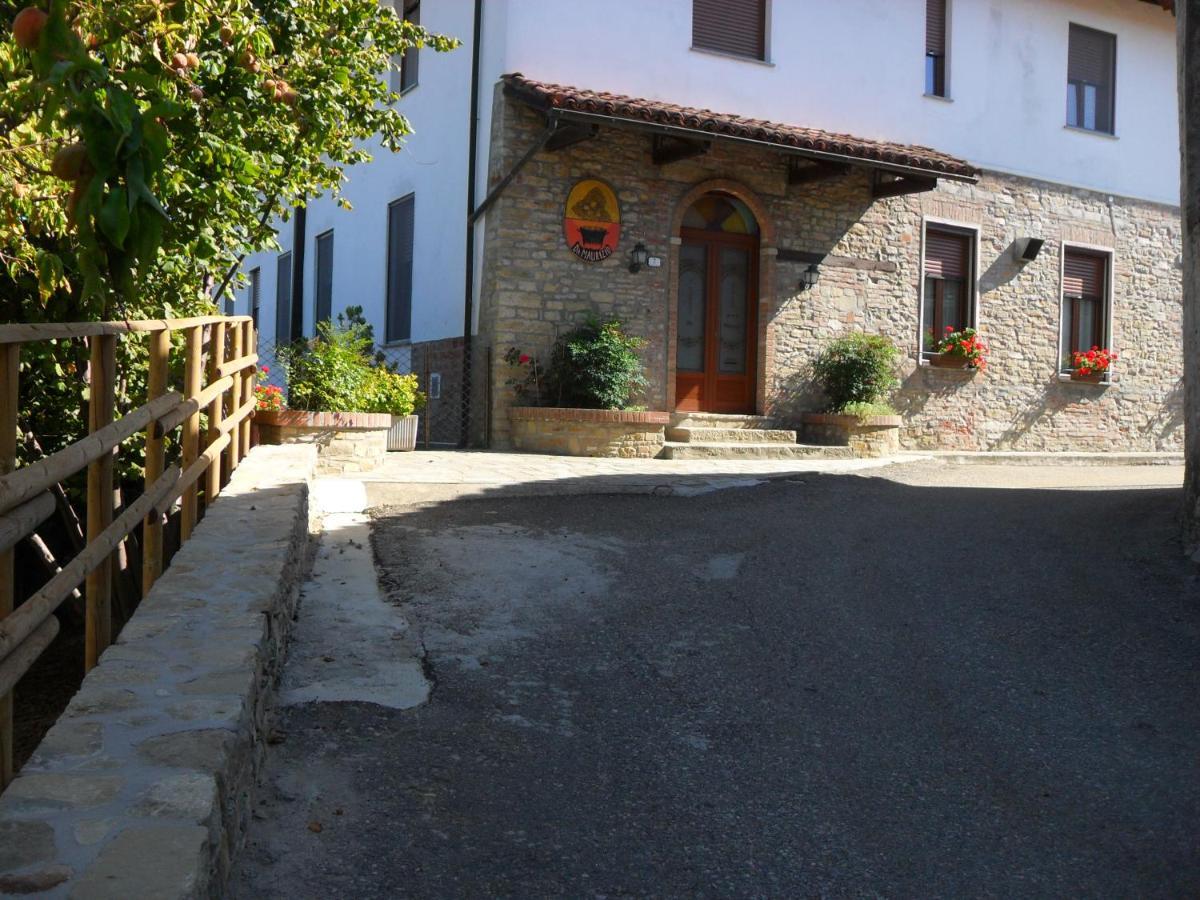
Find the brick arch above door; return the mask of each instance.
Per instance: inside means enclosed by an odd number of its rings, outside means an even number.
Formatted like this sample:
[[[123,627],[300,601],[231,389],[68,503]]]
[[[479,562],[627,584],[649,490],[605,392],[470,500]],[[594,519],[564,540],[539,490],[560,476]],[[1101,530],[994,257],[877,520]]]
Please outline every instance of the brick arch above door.
[[[742,183],[731,179],[711,179],[692,186],[676,202],[671,219],[666,368],[667,404],[670,409],[675,409],[676,387],[676,367],[681,231],[685,215],[695,202],[708,194],[725,193],[744,203],[755,217],[759,228],[759,254],[755,412],[768,415],[768,376],[774,369],[774,330],[771,325],[771,314],[775,308],[776,284],[777,229],[773,218],[757,193]]]

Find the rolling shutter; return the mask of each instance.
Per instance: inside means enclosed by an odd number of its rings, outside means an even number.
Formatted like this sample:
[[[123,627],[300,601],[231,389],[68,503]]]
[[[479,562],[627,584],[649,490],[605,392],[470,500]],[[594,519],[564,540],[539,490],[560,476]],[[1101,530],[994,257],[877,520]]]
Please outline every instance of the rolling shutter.
[[[333,230],[320,234],[316,239],[316,288],[314,321],[318,322],[332,319],[333,254]]]
[[[758,59],[765,59],[765,0],[693,0],[693,46]]]
[[[283,345],[291,342],[292,272],[292,255],[289,251],[279,255],[277,259],[276,286],[276,339],[278,344]]]
[[[930,228],[926,230],[925,245],[925,276],[932,277],[958,279],[966,279],[969,266],[969,239],[967,235]]]
[[[388,252],[386,338],[387,342],[407,340],[411,337],[411,324],[414,224],[414,196],[410,195],[389,205],[388,212]]]
[[[927,0],[926,7],[926,54],[933,56],[945,56],[946,50],[946,0]]]
[[[1063,294],[1067,297],[1076,297],[1092,299],[1103,299],[1105,295],[1105,281],[1106,261],[1104,257],[1068,248],[1065,252],[1063,274]]]
[[[1068,68],[1068,80],[1072,82],[1081,82],[1109,89],[1112,81],[1115,52],[1115,39],[1113,35],[1071,23],[1069,31]]]

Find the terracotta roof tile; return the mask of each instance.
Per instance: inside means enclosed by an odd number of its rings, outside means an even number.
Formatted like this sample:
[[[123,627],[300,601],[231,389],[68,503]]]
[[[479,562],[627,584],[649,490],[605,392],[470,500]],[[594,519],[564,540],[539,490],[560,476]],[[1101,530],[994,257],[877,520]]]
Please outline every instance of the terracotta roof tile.
[[[943,175],[959,179],[976,180],[980,170],[965,161],[929,148],[873,140],[702,109],[536,81],[514,73],[502,77],[509,91],[523,101],[541,110],[558,110],[597,114],[635,122],[691,129],[718,137],[723,136],[778,145],[782,147],[832,154],[860,161],[924,170],[931,175]]]

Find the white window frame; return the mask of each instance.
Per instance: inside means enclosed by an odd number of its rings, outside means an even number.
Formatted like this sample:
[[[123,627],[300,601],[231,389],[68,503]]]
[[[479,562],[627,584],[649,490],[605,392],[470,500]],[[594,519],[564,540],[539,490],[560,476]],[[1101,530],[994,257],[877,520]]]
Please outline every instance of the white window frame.
[[[1062,364],[1065,354],[1063,331],[1065,312],[1064,294],[1065,258],[1068,249],[1077,249],[1097,255],[1103,255],[1106,259],[1104,310],[1104,348],[1113,350],[1113,328],[1115,317],[1115,248],[1111,246],[1094,244],[1076,241],[1060,240],[1057,301],[1058,305],[1058,316],[1055,365],[1055,371],[1060,381],[1070,381],[1070,369],[1064,369]],[[1111,368],[1102,378],[1101,384],[1113,384]]]
[[[969,232],[971,234],[972,284],[970,292],[969,327],[980,331],[980,252],[982,225],[975,223],[923,214],[921,222],[921,233],[917,287],[918,313],[918,325],[916,349],[916,357],[920,366],[932,366],[922,350],[923,335],[925,329],[924,314],[925,251],[927,230],[930,225]]]

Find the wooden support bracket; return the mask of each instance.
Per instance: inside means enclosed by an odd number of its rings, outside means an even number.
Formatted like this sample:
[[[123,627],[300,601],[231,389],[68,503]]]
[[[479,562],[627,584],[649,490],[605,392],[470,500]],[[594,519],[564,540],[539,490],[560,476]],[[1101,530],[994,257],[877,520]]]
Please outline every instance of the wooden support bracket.
[[[660,166],[706,154],[711,149],[711,141],[694,140],[665,135],[655,135],[652,139],[652,160],[654,164]]]
[[[872,194],[875,199],[879,199],[929,191],[937,187],[938,178],[931,176],[924,176],[910,175],[889,177],[877,174],[872,187]]]
[[[545,142],[544,149],[549,152],[560,151],[581,142],[595,138],[599,132],[599,126],[595,124],[560,122]]]
[[[788,185],[803,185],[843,177],[849,173],[851,167],[847,164],[828,162],[819,162],[803,164],[794,161],[789,164],[788,171]]]

